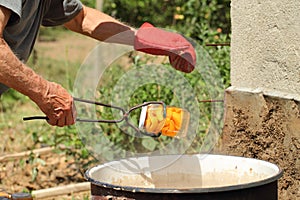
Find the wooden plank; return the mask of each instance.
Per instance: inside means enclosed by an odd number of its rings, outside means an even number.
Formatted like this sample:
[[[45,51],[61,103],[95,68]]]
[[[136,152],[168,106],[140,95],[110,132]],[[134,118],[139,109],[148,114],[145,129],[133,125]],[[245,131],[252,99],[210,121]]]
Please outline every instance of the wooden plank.
[[[82,182],[84,183],[79,183],[62,186],[55,187],[51,188],[44,189],[33,191],[32,190],[32,195],[34,199],[40,199],[58,196],[66,195],[74,193],[84,192],[86,191],[90,191],[90,182]]]
[[[54,147],[46,147],[44,148],[36,149],[28,151],[26,151],[18,153],[9,154],[1,156],[0,157],[0,162],[2,162],[14,160],[22,158],[28,156],[32,153],[37,154],[41,154],[39,155],[51,153],[54,149]]]

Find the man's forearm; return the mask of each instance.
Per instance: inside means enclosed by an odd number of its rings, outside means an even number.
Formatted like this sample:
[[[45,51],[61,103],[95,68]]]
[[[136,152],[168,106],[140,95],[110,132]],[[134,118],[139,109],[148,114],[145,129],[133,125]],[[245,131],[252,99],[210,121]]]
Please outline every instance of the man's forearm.
[[[101,41],[113,43],[117,43],[129,45],[134,45],[135,29],[132,28],[122,23],[106,14],[94,9],[84,6],[82,11],[71,21],[65,24],[66,27],[71,30],[79,33],[84,34]]]
[[[30,97],[33,100],[35,100],[42,97],[41,90],[41,83],[46,81],[23,63],[16,57],[7,44],[3,38],[0,38],[0,47],[1,51],[0,52],[0,82],[8,86],[9,87],[14,89],[25,95]],[[44,91],[47,91],[47,89],[43,87]]]

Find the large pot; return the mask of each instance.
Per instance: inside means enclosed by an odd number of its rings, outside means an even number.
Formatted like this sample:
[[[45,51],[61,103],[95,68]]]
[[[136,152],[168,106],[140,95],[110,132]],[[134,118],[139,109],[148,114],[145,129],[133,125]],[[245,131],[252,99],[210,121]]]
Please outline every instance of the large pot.
[[[231,156],[217,155],[206,155],[198,154],[196,155],[175,155],[142,157],[132,158],[109,162],[90,169],[85,173],[87,180],[91,182],[91,194],[93,200],[102,199],[136,199],[149,200],[174,199],[187,200],[191,199],[212,200],[277,200],[277,181],[282,175],[282,170],[277,166],[271,163],[264,161],[255,159]]]

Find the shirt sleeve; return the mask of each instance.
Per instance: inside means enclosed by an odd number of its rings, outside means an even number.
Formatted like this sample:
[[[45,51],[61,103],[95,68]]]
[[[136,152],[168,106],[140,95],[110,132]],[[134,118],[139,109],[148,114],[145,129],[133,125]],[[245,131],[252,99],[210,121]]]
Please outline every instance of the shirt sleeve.
[[[22,0],[0,0],[0,5],[6,8],[11,10],[12,13],[8,22],[8,26],[11,25],[18,23],[21,17],[22,9]]]
[[[61,25],[69,21],[75,17],[82,9],[82,3],[78,0],[49,0],[49,2],[47,6],[46,7],[44,15],[42,21],[42,25],[47,26],[54,26]]]

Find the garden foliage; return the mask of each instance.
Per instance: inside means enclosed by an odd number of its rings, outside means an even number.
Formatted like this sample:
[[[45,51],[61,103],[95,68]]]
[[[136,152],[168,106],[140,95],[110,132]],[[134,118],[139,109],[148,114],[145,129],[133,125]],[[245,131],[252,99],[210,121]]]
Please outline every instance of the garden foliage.
[[[223,46],[211,47],[206,44],[230,43],[230,1],[226,0],[222,1],[214,0],[192,0],[184,1],[176,0],[172,1],[144,0],[131,1],[127,0],[106,0],[104,3],[104,12],[109,14],[128,24],[138,27],[145,22],[150,22],[156,26],[161,27],[178,32],[192,39],[202,46],[203,50],[207,52],[216,66],[220,74],[220,80],[214,80],[223,82],[223,89],[229,85],[229,46]],[[172,139],[167,137],[161,137],[158,139],[133,137],[132,134],[124,134],[132,131],[122,126],[117,126],[113,124],[101,124],[92,126],[86,125],[87,134],[97,135],[92,141],[88,141],[88,135],[84,140],[91,149],[97,153],[96,157],[101,159],[108,160],[125,156],[129,152],[133,153],[140,152],[147,153],[155,150],[163,152],[165,147],[171,144]],[[178,106],[180,107],[177,88],[182,84],[180,81],[171,81],[175,85],[168,87],[167,83],[160,85],[155,82],[143,85],[134,91],[126,108],[129,108],[146,101],[164,101],[167,105]],[[209,105],[205,105],[200,104],[199,111],[199,125],[196,130],[197,134],[190,146],[185,152],[194,153],[205,150],[203,138],[211,131],[219,131],[217,130],[209,130],[213,123],[213,118],[220,119],[220,116],[212,116],[212,107]],[[122,79],[122,74],[126,74],[128,69],[124,69],[123,65],[116,62],[104,74],[105,79],[99,84],[99,101],[109,103],[118,97],[113,96],[115,84]],[[209,86],[198,73],[193,73],[184,75],[189,85],[198,91],[195,98],[199,101],[211,97],[208,90]],[[131,54],[129,56],[133,63],[131,67],[140,67],[149,62],[149,60],[140,59],[139,55]],[[132,80],[132,85],[127,84],[119,91],[118,96],[120,97],[122,93],[130,93],[137,80]],[[99,112],[99,116],[106,118],[113,118],[114,114],[104,108],[104,112]],[[131,122],[138,124],[139,111],[131,116]],[[194,98],[186,102],[187,109],[194,110],[193,104]],[[210,69],[211,63],[201,69],[209,71],[215,69]],[[149,67],[148,74],[149,77],[156,73]],[[164,78],[167,82],[174,77],[165,77],[161,76],[160,80]],[[181,148],[179,142],[173,148]],[[141,74],[137,74],[133,77],[142,76]],[[184,143],[190,141],[181,140]],[[101,148],[104,144],[107,148]],[[158,77],[152,76],[153,80]],[[217,121],[216,126],[220,125]],[[198,59],[202,59],[201,55]]]
[[[194,40],[209,54],[221,75],[220,78],[225,88],[231,84],[229,78],[230,50],[229,46],[221,46],[211,47],[206,44],[230,43],[230,0],[133,0],[105,0],[103,6],[104,12],[130,25],[137,27],[147,21],[158,27],[162,27],[167,29],[176,31]],[[101,128],[103,135],[109,139],[110,143],[105,141],[99,143],[99,147],[108,146],[100,151],[100,155],[105,160],[114,159],[116,155],[119,156],[124,154],[124,149],[131,152],[145,152],[162,149],[173,139],[165,137],[158,139],[151,139],[136,138],[123,133],[118,127],[112,124],[104,125],[96,124],[92,126],[86,125],[87,132],[96,133]],[[49,134],[50,128],[40,128],[45,132],[32,132],[30,129],[25,131],[31,134],[35,143],[46,143],[52,146],[63,144],[69,148],[65,150],[67,154],[75,157],[78,161],[88,165],[91,160],[88,153],[84,147],[81,138],[77,134],[76,129],[73,125],[73,127],[57,128],[53,134]],[[161,100],[169,105],[178,106],[178,96],[171,88],[162,86],[155,83],[150,83],[139,88],[133,93],[129,106],[133,106],[141,103],[145,101],[155,100]],[[100,84],[99,93],[101,97],[99,100],[109,104],[114,83],[118,82],[122,72],[126,73],[126,69],[117,64],[109,69],[106,73],[107,80]],[[203,114],[200,119],[201,124],[197,130],[197,135],[189,150],[192,153],[199,151],[202,144],[202,138],[208,131],[207,129],[212,117],[210,114],[211,110],[211,106],[202,106],[199,111]],[[202,78],[193,74],[184,75],[189,84],[199,92],[196,99],[201,100],[210,97]],[[8,112],[12,101],[24,101],[29,100],[11,90],[5,97],[7,101],[3,100],[2,109],[4,112]],[[127,56],[132,59],[133,67],[139,67],[148,61],[140,59],[138,55],[132,54]],[[90,6],[95,7],[96,1],[84,0],[83,3]],[[99,113],[102,117],[110,118],[114,115],[108,110],[107,114]],[[187,108],[193,104],[192,100],[187,102]],[[138,120],[134,112],[132,120]],[[115,152],[111,152],[111,148],[114,148]]]

